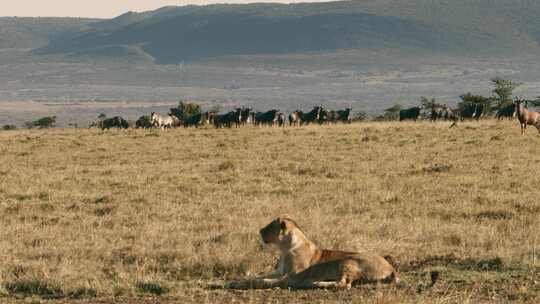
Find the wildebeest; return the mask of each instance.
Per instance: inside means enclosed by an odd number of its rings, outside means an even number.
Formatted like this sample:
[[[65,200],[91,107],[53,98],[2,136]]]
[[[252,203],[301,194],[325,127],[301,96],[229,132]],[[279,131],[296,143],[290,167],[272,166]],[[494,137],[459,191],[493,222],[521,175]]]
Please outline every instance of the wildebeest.
[[[336,118],[335,116],[336,121],[339,121],[345,123],[352,123],[352,110],[351,108],[347,108],[345,109],[336,111]]]
[[[235,125],[237,128],[241,126],[242,125],[243,115],[242,117],[243,110],[242,108],[238,108],[234,110],[235,114],[235,122],[234,120]]]
[[[229,113],[214,116],[213,119],[214,126],[217,128],[226,127],[231,128],[233,123],[237,126],[236,127],[240,126],[241,120],[241,109],[236,109],[236,110],[228,112]]]
[[[509,104],[509,105],[502,107],[498,110],[496,114],[496,118],[499,120],[505,119],[512,119],[516,114],[516,108],[514,104]]]
[[[114,117],[105,119],[101,122],[101,124],[102,130],[107,129],[115,128],[126,129],[130,126],[129,125],[128,121],[127,121],[121,117],[117,116]]]
[[[446,120],[453,121],[457,121],[459,118],[458,111],[454,109],[452,109],[447,106],[445,106],[443,114],[443,118]]]
[[[446,105],[442,105],[444,106],[439,106],[433,109],[432,109],[431,113],[430,118],[431,121],[435,121],[438,119],[440,119],[448,121],[457,121],[459,117],[456,113],[458,113],[458,111],[452,109]]]
[[[193,126],[197,128],[202,124],[203,124],[206,119],[207,121],[208,113],[209,112],[203,113],[201,113],[185,118],[183,124],[185,128]]]
[[[332,110],[329,110],[321,109],[319,117],[319,124],[330,123],[336,123],[337,121],[337,115],[336,111]]]
[[[229,113],[222,114],[218,114],[213,117],[213,123],[215,128],[217,128],[228,127],[228,128],[232,127],[232,123],[234,120],[233,116],[235,112],[227,112]]]
[[[206,123],[211,124],[209,125],[214,125],[215,119],[215,118],[217,115],[217,113],[213,112],[206,112]]]
[[[253,121],[250,121],[253,113],[253,109],[250,107],[244,108],[244,106],[241,110],[241,124],[244,125],[251,123],[253,123]]]
[[[319,121],[321,112],[323,110],[322,106],[315,106],[310,112],[306,113],[302,113],[300,120],[300,124],[303,125],[307,125],[313,122],[318,121]]]
[[[516,98],[514,102],[516,114],[520,123],[521,130],[521,134],[523,135],[528,125],[534,125],[540,133],[540,113],[533,111],[529,110],[522,105],[523,99]]]
[[[279,127],[284,127],[286,122],[286,116],[283,112],[279,112],[277,115],[277,122]]]
[[[136,128],[140,128],[147,129],[152,127],[152,122],[151,124],[150,116],[146,115],[142,115],[144,116],[139,117],[136,122]]]
[[[475,107],[475,111],[473,113],[472,118],[476,120],[479,120],[484,114],[485,106],[481,104],[477,104]]]
[[[172,115],[168,115],[164,116],[154,112],[152,112],[150,116],[150,120],[153,127],[162,129],[175,127],[180,126],[181,122],[180,121],[177,117]]]
[[[217,114],[213,116],[213,123],[215,128],[229,127],[229,129],[232,125],[233,120],[234,122],[233,114],[234,116],[234,112],[227,112],[229,113],[221,114]]]
[[[478,120],[483,116],[484,112],[484,105],[478,104],[472,104],[474,105],[470,105],[463,108],[459,111],[459,116],[461,120],[469,119],[473,119]]]
[[[319,114],[319,119],[318,117],[317,122],[321,125],[329,122],[329,112],[325,109],[321,109],[320,113]]]
[[[399,119],[400,121],[407,120],[412,120],[416,121],[418,118],[420,114],[420,107],[414,107],[406,109],[400,111],[399,114]]]
[[[303,115],[302,111],[298,110],[294,111],[289,115],[289,125],[292,126],[300,125],[301,121],[302,113]]]
[[[275,109],[273,109],[263,113],[259,112],[255,114],[255,124],[258,125],[267,125],[272,126],[277,122],[278,118],[278,114],[279,110]]]
[[[446,111],[446,107],[438,106],[431,108],[430,119],[430,121],[434,122],[439,119],[446,119],[445,117]]]

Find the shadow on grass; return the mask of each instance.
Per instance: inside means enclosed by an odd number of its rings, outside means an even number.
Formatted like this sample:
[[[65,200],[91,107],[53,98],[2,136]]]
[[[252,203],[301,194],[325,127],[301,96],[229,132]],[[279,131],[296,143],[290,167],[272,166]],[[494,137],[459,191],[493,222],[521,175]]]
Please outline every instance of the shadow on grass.
[[[4,285],[6,290],[11,294],[18,295],[26,297],[34,296],[39,296],[43,298],[53,299],[56,298],[61,298],[65,296],[62,290],[57,286],[48,282],[37,280],[19,280],[21,281],[9,282]]]
[[[428,256],[423,259],[418,260],[414,260],[408,263],[401,265],[397,265],[401,271],[412,271],[422,269],[428,267],[433,267],[440,266],[452,268],[460,270],[473,271],[479,272],[486,271],[495,271],[500,272],[505,270],[505,265],[500,257],[480,259],[474,258],[460,258],[452,254],[447,255],[442,255]]]
[[[169,292],[169,288],[158,282],[138,282],[136,285],[137,290],[141,293],[151,294],[156,295],[161,295],[165,294]]]

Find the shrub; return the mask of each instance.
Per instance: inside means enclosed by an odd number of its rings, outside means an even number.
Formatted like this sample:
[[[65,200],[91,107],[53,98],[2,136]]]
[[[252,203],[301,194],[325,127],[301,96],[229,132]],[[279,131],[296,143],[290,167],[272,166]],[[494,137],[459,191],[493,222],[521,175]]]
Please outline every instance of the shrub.
[[[46,128],[51,128],[55,126],[56,122],[56,116],[51,116],[49,117],[44,117],[34,121],[25,123],[25,126],[30,129],[32,128],[36,128],[36,127],[41,129]]]
[[[2,130],[8,131],[11,130],[15,130],[18,128],[14,125],[11,125],[7,124],[9,125],[4,125],[2,128]]]
[[[144,115],[140,117],[139,118],[135,123],[136,128],[142,128],[146,129],[147,128],[151,128],[152,126],[150,118],[150,116],[146,115]]]
[[[364,121],[368,119],[369,118],[367,112],[360,110],[354,114],[353,121]]]

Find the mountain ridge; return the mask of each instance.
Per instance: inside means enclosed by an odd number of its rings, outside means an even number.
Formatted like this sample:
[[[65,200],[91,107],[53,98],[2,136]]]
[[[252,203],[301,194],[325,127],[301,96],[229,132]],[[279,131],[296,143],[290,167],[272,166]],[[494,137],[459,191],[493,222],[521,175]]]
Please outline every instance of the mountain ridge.
[[[534,54],[539,50],[540,36],[540,21],[536,17],[540,12],[540,3],[522,0],[512,0],[495,4],[490,0],[417,0],[409,1],[387,0],[357,0],[315,3],[281,4],[270,3],[169,6],[152,11],[138,13],[129,12],[108,20],[97,20],[72,28],[63,35],[53,35],[47,46],[39,46],[36,54],[62,54],[72,56],[92,56],[98,52],[102,57],[104,49],[126,50],[137,49],[143,57],[153,58],[159,63],[173,63],[185,60],[193,60],[232,55],[278,54],[346,50],[388,49],[409,50],[454,56],[468,55],[489,56],[510,56],[523,53]],[[111,56],[116,56],[134,52],[111,52]]]

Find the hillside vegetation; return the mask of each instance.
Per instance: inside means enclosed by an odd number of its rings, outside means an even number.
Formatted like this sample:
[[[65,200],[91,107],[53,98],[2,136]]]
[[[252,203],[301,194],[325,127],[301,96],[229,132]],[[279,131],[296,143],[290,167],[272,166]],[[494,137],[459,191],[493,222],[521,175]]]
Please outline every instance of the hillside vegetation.
[[[68,303],[75,299],[87,299],[86,303],[155,303],[162,301],[185,303],[265,302],[356,303],[537,303],[540,298],[538,246],[540,178],[536,169],[540,160],[540,141],[536,129],[521,138],[517,122],[488,121],[461,124],[449,130],[448,123],[372,123],[294,128],[180,129],[159,132],[138,130],[112,131],[61,129],[0,132],[0,257],[0,303],[23,301],[58,298],[54,303]],[[270,270],[276,262],[271,254],[260,251],[257,231],[274,217],[285,212],[295,218],[308,235],[324,247],[348,250],[368,251],[391,256],[409,287],[400,289],[392,286],[361,286],[348,291],[282,291],[278,290],[234,292],[208,289],[206,284]],[[431,270],[440,271],[440,280],[432,289],[424,289]]]
[[[539,25],[540,3],[534,1],[516,0],[494,3],[490,0],[458,1],[443,0],[437,1],[417,0],[413,1],[383,0],[368,1],[359,0],[327,3],[223,5],[168,7],[145,13],[128,13],[108,21],[99,22],[75,36],[56,40],[41,51],[45,53],[71,53],[85,50],[91,53],[93,48],[114,45],[142,46],[143,50],[158,61],[171,63],[186,59],[195,59],[227,55],[250,54],[271,54],[326,51],[345,49],[359,49],[400,50],[403,54],[428,53],[451,55],[509,55],[515,53],[535,53],[540,39]]]

